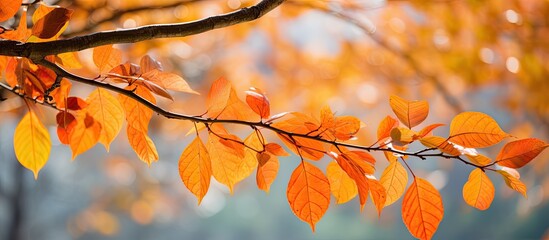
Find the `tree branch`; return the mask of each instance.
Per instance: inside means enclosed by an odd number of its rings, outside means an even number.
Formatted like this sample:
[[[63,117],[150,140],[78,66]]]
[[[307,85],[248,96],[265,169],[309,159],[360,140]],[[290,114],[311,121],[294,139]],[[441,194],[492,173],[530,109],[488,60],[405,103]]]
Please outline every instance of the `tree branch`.
[[[46,56],[69,52],[74,52],[105,45],[125,43],[133,43],[148,40],[163,38],[186,37],[184,36],[194,35],[212,30],[258,19],[284,2],[286,0],[262,0],[258,4],[229,13],[213,16],[195,21],[176,24],[163,24],[151,25],[130,29],[99,32],[77,37],[46,42],[34,43],[23,43],[18,41],[8,40],[0,40],[0,55],[9,56],[16,56],[29,58],[34,61],[39,61]]]
[[[449,155],[441,152],[435,153],[431,153],[432,148],[415,152],[410,152],[402,151],[391,148],[358,145],[345,142],[340,142],[333,140],[323,138],[319,135],[304,134],[291,132],[272,126],[270,121],[265,122],[261,121],[255,122],[232,119],[227,119],[207,118],[200,116],[193,116],[169,111],[157,105],[152,103],[131,91],[123,89],[107,83],[97,81],[93,79],[84,78],[68,72],[54,63],[42,59],[36,63],[51,69],[56,73],[58,77],[62,77],[70,79],[74,81],[110,90],[134,99],[156,113],[170,119],[177,119],[203,123],[207,125],[213,123],[223,123],[250,126],[255,129],[260,128],[269,130],[279,134],[288,136],[291,139],[295,139],[296,137],[310,139],[320,142],[333,145],[337,147],[346,147],[356,149],[364,150],[369,152],[373,151],[394,153],[404,156],[409,156],[419,158],[424,160],[429,157],[439,157],[449,159],[455,159],[468,165],[483,169],[492,165],[482,166],[466,161],[459,156]],[[14,89],[0,82],[0,87],[14,93],[23,98],[29,98],[28,96],[19,93]],[[34,101],[37,103],[59,110],[56,105],[45,101]],[[300,146],[294,141],[299,148],[305,146]]]

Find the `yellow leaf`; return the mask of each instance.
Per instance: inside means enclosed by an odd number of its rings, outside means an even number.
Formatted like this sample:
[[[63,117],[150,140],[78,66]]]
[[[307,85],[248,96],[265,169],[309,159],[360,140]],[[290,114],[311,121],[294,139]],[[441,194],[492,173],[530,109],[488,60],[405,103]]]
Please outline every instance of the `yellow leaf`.
[[[29,111],[18,124],[15,130],[14,137],[14,148],[15,154],[19,162],[26,168],[32,171],[36,180],[38,173],[48,160],[51,148],[51,142],[49,133],[33,111]]]
[[[330,185],[330,189],[332,194],[336,199],[338,204],[342,204],[351,200],[358,194],[358,190],[355,181],[350,177],[348,175],[334,160],[328,164],[327,169],[327,175]]]
[[[121,130],[124,119],[124,111],[119,101],[105,90],[98,88],[88,96],[86,101],[89,104],[86,110],[96,121],[100,123],[102,127],[99,139],[99,142],[103,144],[108,152],[110,144]]]
[[[69,144],[71,148],[72,152],[72,159],[75,159],[76,156],[88,150],[94,146],[98,141],[102,126],[91,116],[87,112],[83,111],[78,114],[76,118],[76,124],[72,130],[69,135]]]
[[[506,137],[507,135],[499,126],[496,121],[486,114],[478,112],[464,112],[456,116],[452,121],[450,127],[450,134],[449,141],[451,142],[467,148],[478,148],[487,147],[498,143]]]
[[[494,198],[495,194],[495,190],[493,185],[491,181],[485,173],[481,169],[477,168],[471,172],[468,180],[463,187],[463,198],[467,204],[480,210],[485,210],[489,208]]]
[[[109,71],[118,65],[119,65],[122,59],[122,52],[119,50],[112,47],[112,45],[107,45],[103,46],[97,47],[93,49],[93,60],[95,64],[100,70],[101,74]]]
[[[507,186],[512,189],[520,193],[526,198],[527,198],[527,188],[525,184],[517,178],[513,176],[509,173],[505,171],[501,170],[498,170],[497,172],[502,175],[503,178]]]
[[[428,115],[429,111],[429,104],[425,101],[409,101],[401,98],[395,95],[392,95],[389,100],[391,108],[401,122],[409,128],[411,128],[418,125],[424,121]]]
[[[438,227],[444,215],[444,210],[441,196],[439,192],[427,181],[421,178],[415,177],[413,182],[406,192],[402,204],[402,218],[410,233],[415,237],[423,240],[426,239],[431,239]]]
[[[404,194],[408,181],[408,175],[406,170],[399,161],[392,161],[383,172],[381,176],[380,181],[383,186],[387,191],[387,199],[384,206],[389,206],[395,202]]]
[[[239,182],[239,180],[243,179],[244,177],[238,175],[238,170],[240,165],[244,158],[238,151],[226,145],[221,142],[222,140],[214,134],[210,132],[207,144],[207,149],[210,156],[211,161],[212,165],[212,172],[215,179],[221,183],[227,186],[232,193],[235,184]]]
[[[129,142],[132,148],[136,153],[141,160],[149,165],[153,162],[157,161],[159,157],[155,146],[152,140],[147,136],[146,132],[142,132],[134,128],[128,124],[127,127],[127,134]]]
[[[179,170],[180,176],[185,186],[197,197],[199,206],[209,188],[212,173],[211,162],[209,155],[205,146],[198,137],[186,147],[179,160]]]

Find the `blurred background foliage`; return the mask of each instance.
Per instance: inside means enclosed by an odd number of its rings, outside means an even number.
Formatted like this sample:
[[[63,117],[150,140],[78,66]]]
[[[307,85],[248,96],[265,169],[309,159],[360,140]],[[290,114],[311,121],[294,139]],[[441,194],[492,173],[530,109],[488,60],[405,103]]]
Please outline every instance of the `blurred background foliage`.
[[[388,100],[390,93],[406,98],[427,100],[432,108],[426,123],[448,123],[459,111],[483,111],[494,117],[506,131],[517,137],[549,138],[549,2],[524,0],[440,0],[418,1],[350,0],[289,0],[279,8],[256,21],[184,38],[155,40],[114,46],[124,51],[126,60],[136,62],[146,53],[161,61],[165,70],[181,74],[203,96],[176,95],[174,103],[159,99],[160,105],[168,109],[190,114],[202,114],[205,109],[205,94],[214,80],[222,76],[230,80],[240,94],[252,85],[267,92],[273,112],[296,111],[317,114],[321,106],[328,105],[337,113],[357,116],[366,123],[357,143],[372,144],[377,125],[390,111]],[[296,156],[281,159],[281,171],[269,194],[257,190],[253,176],[239,184],[232,197],[224,186],[214,183],[200,206],[180,181],[177,169],[179,156],[192,137],[185,137],[191,123],[155,117],[151,125],[151,136],[157,145],[161,160],[148,167],[135,157],[124,137],[118,137],[109,153],[97,146],[70,163],[70,149],[60,144],[55,137],[52,154],[38,181],[34,181],[31,172],[23,170],[13,155],[13,130],[24,109],[17,97],[1,102],[0,178],[0,239],[9,239],[19,233],[23,239],[367,239],[411,239],[401,219],[400,202],[388,207],[379,218],[370,202],[361,214],[357,200],[338,206],[333,204],[313,235],[308,225],[294,217],[284,195],[289,175],[298,163]],[[471,168],[445,159],[414,160],[410,162],[417,174],[430,180],[443,193],[445,216],[434,238],[443,239],[532,239],[549,238],[549,173],[549,155],[547,151],[520,172],[529,189],[527,199],[503,187],[503,180],[494,174],[489,174],[496,186],[496,199],[489,210],[480,212],[466,205],[462,199],[461,190]],[[249,6],[257,2],[245,0],[60,0],[47,2],[75,10],[64,37],[69,37],[99,31],[155,24],[189,21]],[[96,76],[98,72],[91,60],[91,50],[78,53],[84,67],[73,72],[87,76]],[[91,89],[76,83],[72,94],[85,96]],[[377,155],[378,178],[387,163],[381,155]],[[53,111],[44,109],[54,137]],[[446,136],[448,127],[435,130],[435,134]],[[242,138],[248,129],[232,128]],[[498,153],[484,148],[481,153],[494,156]],[[2,26],[13,26],[15,22],[7,21]],[[325,167],[326,161],[320,161],[319,166]],[[275,142],[275,135],[267,135]]]

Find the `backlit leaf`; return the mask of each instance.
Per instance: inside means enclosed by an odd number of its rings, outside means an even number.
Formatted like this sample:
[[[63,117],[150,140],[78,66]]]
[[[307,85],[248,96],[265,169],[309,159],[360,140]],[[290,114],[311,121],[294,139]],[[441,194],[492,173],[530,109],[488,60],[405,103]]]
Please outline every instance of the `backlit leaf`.
[[[435,129],[441,126],[443,126],[446,124],[432,124],[425,127],[417,133],[417,138],[422,138],[428,135]]]
[[[499,170],[497,172],[502,175],[503,178],[507,186],[512,189],[520,193],[526,198],[527,198],[527,188],[525,184],[517,178],[513,176],[509,173],[505,171]]]
[[[405,193],[402,205],[402,218],[410,233],[415,237],[421,239],[431,239],[443,217],[444,211],[441,195],[432,184],[425,180],[417,177],[415,177],[413,182]]]
[[[110,144],[121,130],[124,119],[124,111],[118,99],[117,99],[104,89],[98,88],[88,96],[87,101],[89,104],[86,110],[96,121],[100,123],[102,127],[99,139],[99,142],[104,145],[107,151],[109,152]]]
[[[206,144],[208,152],[209,153],[212,165],[212,173],[215,179],[219,182],[227,186],[232,194],[234,186],[239,180],[245,178],[237,174],[239,173],[238,169],[244,159],[244,155],[242,155],[236,150],[220,142],[220,138],[214,134],[210,132],[207,144]]]
[[[257,115],[244,103],[237,96],[235,91],[232,87],[229,81],[224,78],[220,78],[213,83],[208,95],[207,108],[207,115],[213,118],[226,119],[248,120],[249,121],[257,120]]]
[[[408,175],[406,170],[399,161],[392,161],[383,172],[380,179],[380,182],[387,191],[387,199],[384,206],[389,206],[395,202],[404,194],[408,181]]]
[[[358,194],[358,190],[355,181],[350,177],[348,175],[334,160],[328,164],[326,173],[330,184],[330,189],[333,196],[335,197],[338,204],[342,204],[351,200]]]
[[[270,115],[270,104],[268,98],[260,91],[254,88],[252,88],[248,91],[246,91],[246,102],[250,108],[262,118],[265,119],[269,117]]]
[[[93,51],[93,60],[95,65],[99,68],[102,73],[108,72],[115,67],[121,63],[122,59],[122,52],[118,49],[113,48],[112,45],[106,45],[104,46],[96,47]]]
[[[127,135],[130,145],[135,152],[139,158],[141,160],[149,165],[153,162],[157,161],[159,157],[155,146],[152,140],[148,137],[146,133],[134,128],[129,124],[127,126]]]
[[[76,125],[76,119],[71,113],[64,111],[60,111],[56,116],[56,121],[58,125],[57,130],[58,137],[61,143],[64,144],[69,144],[70,140],[69,138],[70,134]]]
[[[545,143],[545,142],[535,138],[529,138],[510,142],[503,147],[500,152],[496,158],[496,162],[500,165],[512,168],[518,168],[522,167],[527,164],[543,151],[543,150],[549,146],[549,144]]]
[[[424,121],[428,115],[429,111],[429,104],[425,101],[409,101],[401,98],[395,95],[392,95],[389,100],[391,108],[401,122],[409,128],[411,128],[418,125]]]
[[[15,15],[18,11],[21,6],[22,2],[22,0],[11,0],[7,1],[3,1],[1,6],[0,7],[0,22],[6,21],[7,20]]]
[[[442,152],[450,155],[457,156],[461,155],[461,152],[457,149],[444,138],[436,136],[428,136],[430,137],[425,137],[420,139],[420,142],[425,146],[429,148],[436,148],[440,150]]]
[[[378,141],[381,141],[385,139],[386,138],[390,137],[391,130],[394,128],[398,127],[399,124],[397,120],[389,116],[386,116],[380,123],[377,130],[377,137]]]
[[[489,164],[493,161],[491,159],[481,154],[476,154],[478,155],[466,155],[467,157],[471,162],[480,166],[484,166]]]
[[[387,197],[387,193],[386,190],[380,182],[374,179],[372,179],[368,177],[367,180],[369,186],[370,194],[371,197],[378,212],[378,216],[380,216],[383,208],[384,208],[386,201]]]
[[[185,149],[179,159],[179,170],[180,176],[185,186],[197,197],[199,205],[208,191],[212,174],[211,161],[205,145],[202,143],[201,139],[197,137]]]
[[[287,190],[287,198],[294,214],[303,221],[309,223],[313,231],[315,230],[315,225],[322,217],[328,209],[330,201],[330,186],[329,181],[322,171],[308,162],[303,161],[293,172],[290,178]]]
[[[78,155],[88,150],[94,146],[98,141],[102,126],[90,115],[86,112],[80,112],[76,118],[76,124],[73,129],[70,133],[69,138],[69,144],[71,148],[72,152],[72,160]]]
[[[290,154],[283,149],[279,144],[275,143],[267,143],[265,146],[265,150],[270,153],[276,156],[290,156]]]
[[[26,168],[32,171],[34,174],[36,180],[39,172],[48,160],[51,148],[51,142],[49,134],[47,130],[33,111],[29,111],[22,119],[16,127],[14,135],[14,150],[18,161]]]
[[[507,135],[499,126],[496,121],[486,114],[478,112],[465,112],[457,115],[452,121],[450,127],[450,134],[449,141],[467,148],[478,148],[487,147],[498,143],[506,137]]]
[[[480,210],[485,210],[489,208],[494,198],[495,194],[495,190],[494,186],[491,181],[485,173],[481,169],[477,168],[470,173],[468,180],[463,187],[463,198],[467,204]]]
[[[121,94],[120,93],[118,99],[122,106],[125,112],[127,124],[136,130],[147,133],[150,120],[153,114],[153,111],[135,100],[131,98]],[[135,89],[134,93],[142,97],[150,102],[154,104],[156,103],[154,96],[145,88],[141,86],[129,86],[125,89]]]
[[[264,152],[258,155],[258,164],[256,176],[256,182],[259,189],[269,192],[271,184],[275,181],[279,168],[279,161],[276,156]]]

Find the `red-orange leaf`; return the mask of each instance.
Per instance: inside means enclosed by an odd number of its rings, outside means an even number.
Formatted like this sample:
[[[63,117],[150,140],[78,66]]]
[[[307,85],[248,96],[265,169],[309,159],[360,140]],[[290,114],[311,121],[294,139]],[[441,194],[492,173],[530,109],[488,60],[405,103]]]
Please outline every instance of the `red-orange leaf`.
[[[383,172],[381,176],[380,181],[383,186],[387,191],[387,199],[384,206],[389,206],[395,202],[404,194],[408,181],[408,175],[406,170],[399,161],[392,161]]]
[[[130,145],[137,155],[138,155],[139,159],[146,163],[150,166],[151,163],[157,161],[159,157],[155,146],[152,140],[147,136],[146,132],[139,131],[139,130],[134,128],[128,124],[127,127],[127,135]]]
[[[77,110],[81,110],[87,107],[88,105],[88,103],[84,100],[78,97],[68,97],[66,100],[66,107],[67,109],[76,111]]]
[[[422,138],[428,135],[435,129],[441,126],[443,126],[446,124],[432,124],[425,127],[417,133],[417,138]]]
[[[480,210],[485,210],[489,208],[494,198],[495,194],[495,190],[493,185],[491,181],[485,173],[481,169],[477,168],[470,173],[468,180],[463,187],[463,198],[467,204]]]
[[[527,196],[527,188],[525,184],[517,178],[513,176],[509,173],[505,171],[501,170],[498,170],[497,172],[502,175],[503,178],[507,186],[512,189],[520,193],[526,198]]]
[[[476,148],[487,147],[498,143],[506,137],[507,135],[499,126],[496,121],[486,114],[478,112],[464,112],[456,116],[452,121],[450,127],[450,134],[449,141],[451,142],[467,148]]]
[[[258,155],[258,164],[256,176],[256,182],[259,189],[269,192],[271,184],[275,181],[279,168],[279,161],[276,156],[264,152],[259,154]]]
[[[69,20],[72,14],[73,10],[68,9],[58,7],[60,8],[55,8],[37,21],[34,25],[32,29],[32,35],[42,39],[48,39],[53,37],[57,35]]]
[[[369,191],[369,185],[366,179],[365,174],[360,167],[356,166],[353,162],[339,155],[336,159],[339,165],[355,182],[357,186],[359,198],[360,208],[361,212],[366,203]]]
[[[57,130],[58,137],[61,143],[65,144],[69,144],[70,140],[69,139],[70,134],[76,125],[76,119],[71,113],[64,111],[60,111],[56,116],[56,121],[58,125]]]
[[[70,133],[69,138],[69,144],[71,148],[72,152],[72,160],[78,155],[88,150],[92,147],[98,142],[101,129],[101,125],[91,116],[86,112],[81,112],[76,119],[76,124],[73,129]]]
[[[425,180],[417,177],[415,177],[413,182],[406,192],[404,198],[402,205],[402,217],[405,224],[411,234],[415,237],[421,239],[431,239],[438,227],[438,226],[442,219],[444,214],[442,199],[439,192],[434,188],[432,184]]]
[[[543,151],[543,150],[549,146],[548,144],[538,139],[534,138],[529,138],[510,142],[505,145],[501,150],[496,159],[496,161],[499,165],[508,167],[513,168],[518,168],[522,167],[527,164]]]
[[[186,148],[180,157],[179,162],[179,170],[180,176],[185,186],[197,197],[199,205],[208,191],[212,174],[211,161],[205,145],[202,143],[201,139],[197,137]]]
[[[290,179],[287,190],[287,197],[291,208],[295,215],[303,221],[309,223],[313,231],[315,230],[315,225],[322,217],[328,209],[330,201],[330,186],[329,181],[322,171],[308,162],[303,161],[293,172]]]
[[[3,1],[1,6],[0,7],[0,22],[6,21],[7,20],[15,15],[19,9],[22,3],[22,0],[6,0],[8,1]]]
[[[270,115],[270,104],[268,98],[260,91],[254,88],[250,88],[250,90],[246,92],[246,101],[249,107],[262,118],[265,119],[269,117]]]
[[[429,111],[429,104],[425,101],[409,101],[401,98],[395,95],[392,95],[389,100],[391,108],[401,122],[409,128],[411,128],[418,125],[424,121],[428,115]]]
[[[349,116],[341,116],[339,117],[335,117],[335,120],[333,129],[335,138],[339,139],[340,140],[348,140],[352,138],[359,130],[361,126],[361,123],[359,119],[355,117]]]
[[[355,197],[358,193],[357,186],[355,182],[336,162],[333,161],[328,164],[326,173],[330,184],[330,189],[332,194],[336,199],[338,204],[342,204],[349,201]]]
[[[380,123],[377,130],[377,137],[378,141],[381,141],[389,137],[392,129],[398,127],[399,124],[397,120],[389,116],[386,116]]]

